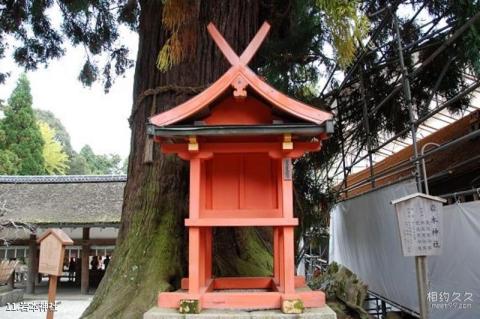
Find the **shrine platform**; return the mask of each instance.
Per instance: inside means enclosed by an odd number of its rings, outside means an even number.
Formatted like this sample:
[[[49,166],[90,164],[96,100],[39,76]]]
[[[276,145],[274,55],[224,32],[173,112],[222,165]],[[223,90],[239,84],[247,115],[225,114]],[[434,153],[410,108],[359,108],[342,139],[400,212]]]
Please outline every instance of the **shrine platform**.
[[[336,319],[337,317],[334,311],[329,306],[325,306],[320,308],[306,308],[302,314],[285,314],[278,310],[263,310],[247,311],[237,310],[215,309],[205,309],[199,314],[180,314],[177,309],[164,308],[154,307],[144,314],[143,319],[183,319],[188,318],[192,319],[196,318],[203,319],[281,319]]]
[[[325,306],[325,294],[321,291],[313,291],[306,285],[304,277],[297,275],[294,279],[294,292],[289,294],[284,292],[275,279],[271,277],[229,277],[209,279],[206,285],[202,287],[198,295],[194,295],[195,299],[199,301],[201,309],[242,309],[246,310],[261,309],[279,309],[286,300],[301,300],[302,307],[311,308],[319,308]],[[192,294],[188,294],[189,278],[182,278],[181,289],[175,292],[163,292],[159,294],[158,301],[158,306],[162,308],[170,308],[177,309],[183,300],[192,299]]]

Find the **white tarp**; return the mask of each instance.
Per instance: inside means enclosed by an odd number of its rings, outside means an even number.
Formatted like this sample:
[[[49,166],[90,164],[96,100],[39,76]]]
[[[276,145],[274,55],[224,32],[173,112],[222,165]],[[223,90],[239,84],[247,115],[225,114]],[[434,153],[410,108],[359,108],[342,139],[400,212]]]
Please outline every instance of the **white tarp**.
[[[394,208],[390,201],[417,192],[414,182],[406,182],[394,185],[339,203],[332,211],[330,233],[330,259],[348,267],[367,283],[370,290],[400,305],[418,312],[418,306],[414,257],[404,257],[401,250],[400,237]],[[442,256],[428,257],[430,314],[431,319],[480,319],[480,201],[444,206],[444,229],[443,252]]]

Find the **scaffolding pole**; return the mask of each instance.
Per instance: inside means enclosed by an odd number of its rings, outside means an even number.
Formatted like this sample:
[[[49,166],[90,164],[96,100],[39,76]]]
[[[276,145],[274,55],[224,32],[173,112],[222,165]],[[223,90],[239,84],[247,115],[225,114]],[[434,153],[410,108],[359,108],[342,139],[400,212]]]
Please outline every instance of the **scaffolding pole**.
[[[340,104],[342,101],[340,97],[340,102],[338,105],[338,120],[339,134],[341,146],[342,163],[344,175],[343,187],[346,189],[348,185],[347,184],[347,172],[345,160],[345,149],[343,133],[344,129],[342,119]],[[348,193],[345,193],[346,196],[348,196]]]
[[[368,154],[370,175],[372,188],[375,188],[374,167],[372,155],[372,145],[371,140],[370,127],[368,113],[368,109],[367,105],[363,74],[364,68],[362,65],[359,75],[360,77],[360,87],[362,98],[363,120],[363,124],[366,132],[367,138],[366,137],[367,145],[367,150]]]
[[[421,192],[420,175],[419,177],[420,165],[418,158],[418,152],[416,136],[416,127],[411,98],[410,84],[408,72],[404,62],[402,43],[396,12],[391,12],[397,40],[399,58],[401,67],[405,101],[409,111],[410,126],[412,138],[413,158],[415,165],[414,173],[418,192]],[[428,290],[428,285],[427,260],[427,256],[415,256],[416,273],[420,315],[421,319],[429,319],[428,310],[428,302],[427,298]]]

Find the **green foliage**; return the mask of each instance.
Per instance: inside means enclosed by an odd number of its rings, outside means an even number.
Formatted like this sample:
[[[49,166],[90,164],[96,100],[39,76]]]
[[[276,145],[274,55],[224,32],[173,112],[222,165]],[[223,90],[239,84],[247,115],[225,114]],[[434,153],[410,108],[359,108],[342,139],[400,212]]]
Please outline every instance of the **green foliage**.
[[[39,122],[38,124],[41,132],[44,143],[43,150],[43,154],[45,169],[47,173],[52,175],[55,174],[64,175],[67,171],[69,167],[68,163],[69,161],[67,154],[64,151],[61,144],[55,139],[55,132],[49,125],[44,122]]]
[[[1,128],[3,131],[4,138],[2,150],[7,150],[11,152],[3,155],[8,161],[9,171],[15,171],[11,169],[16,162],[15,157],[18,158],[18,168],[15,173],[22,175],[35,175],[44,174],[43,145],[44,145],[40,131],[35,119],[32,108],[32,97],[30,91],[30,84],[25,74],[21,74],[16,87],[9,98],[7,107],[5,109],[5,118],[1,120]]]
[[[329,29],[333,46],[337,54],[339,66],[343,68],[349,65],[355,56],[356,50],[359,46],[359,42],[365,38],[369,29],[369,19],[358,11],[359,1],[355,0],[342,0],[338,1],[324,0],[316,0],[317,4],[324,13],[325,26]]]
[[[113,1],[9,1],[3,2],[0,12],[0,58],[4,57],[7,44],[7,36],[17,39],[13,45],[15,62],[29,70],[35,70],[42,64],[46,65],[51,60],[64,56],[66,43],[71,43],[75,46],[80,45],[85,47],[85,63],[80,72],[79,78],[86,86],[101,78],[106,91],[110,88],[115,77],[123,74],[125,70],[133,66],[133,62],[129,57],[129,51],[120,41],[118,29],[121,23],[132,29],[136,28],[138,16],[139,5],[138,1],[125,0]],[[51,23],[49,12],[54,6],[58,6],[61,17],[61,25]],[[103,61],[102,66],[97,66],[92,57],[105,53],[99,61]],[[0,84],[5,81],[7,73],[0,73]]]
[[[391,25],[391,16],[388,10],[381,11],[387,4],[383,1],[342,1],[302,0],[293,2],[273,1],[273,7],[280,12],[288,12],[288,14],[279,14],[269,19],[272,29],[267,41],[262,47],[259,58],[254,61],[259,73],[277,88],[303,101],[329,111],[327,104],[334,95],[338,95],[337,103],[342,116],[342,123],[337,116],[334,135],[323,146],[321,152],[311,153],[295,161],[295,213],[300,219],[299,233],[311,232],[312,228],[327,229],[329,222],[328,213],[330,206],[336,199],[338,185],[326,177],[326,172],[335,169],[341,154],[341,141],[346,136],[345,127],[357,127],[348,139],[348,147],[352,143],[351,151],[363,148],[367,138],[366,132],[363,128],[362,95],[359,89],[360,71],[365,70],[363,74],[367,105],[371,109],[385,99],[400,82],[401,72],[399,66],[395,32]],[[478,33],[480,26],[480,20],[410,81],[414,110],[420,117],[430,111],[432,107],[428,102],[444,66],[451,62],[437,91],[440,96],[452,98],[466,87],[465,70],[477,70],[480,59],[480,47]],[[404,52],[406,65],[410,74],[451,36],[455,31],[480,10],[480,2],[471,0],[453,1],[424,1],[420,4],[402,1],[403,10],[414,12],[424,4],[430,15],[430,20],[443,19],[437,28],[447,25],[452,27],[448,31],[439,33]],[[408,135],[409,112],[401,89],[370,118],[371,139],[374,147],[379,144],[380,137],[394,133],[404,132],[403,137]],[[335,76],[320,97],[319,82],[332,72],[334,62],[347,65],[344,74],[351,72],[352,64],[341,62],[343,50],[351,57],[360,40],[366,36],[365,31],[371,37],[385,18],[387,22],[377,35],[377,39],[367,47],[363,60],[353,73],[349,82],[339,92],[339,79]],[[407,18],[399,18],[402,43],[407,47],[422,37],[432,26],[423,28]],[[450,104],[450,112],[460,112],[468,106],[471,98],[467,95]],[[329,45],[333,45],[337,57],[336,62],[329,58]],[[396,6],[391,6],[392,13],[396,11]],[[383,49],[374,51],[376,45]]]
[[[431,15],[436,16],[444,15],[449,23],[455,21],[453,31],[457,29],[472,17],[480,11],[480,2],[473,0],[460,0],[454,1],[443,0],[439,1],[427,1],[426,4]],[[451,55],[453,53],[457,55],[462,64],[466,63],[469,67],[473,69],[477,75],[480,75],[480,22],[477,18],[477,22],[472,25],[467,31],[463,33],[456,45],[449,50]]]
[[[288,12],[288,14],[272,14],[269,20],[272,27],[266,42],[262,46],[260,52],[251,64],[267,81],[280,90],[303,100],[307,95],[309,100],[315,92],[315,87],[321,75],[319,71],[319,65],[324,64],[330,67],[333,62],[323,53],[323,48],[327,40],[327,33],[323,25],[319,9],[314,0],[286,1],[274,0],[271,7],[280,12]]]
[[[5,133],[0,127],[0,175],[14,175],[18,173],[19,161],[17,155],[6,148],[5,141]]]
[[[75,152],[71,158],[70,165],[70,169],[68,173],[68,175],[86,175],[91,174],[91,170],[88,166],[86,159],[82,156],[76,153]]]
[[[73,155],[71,162],[69,174],[74,175],[101,175],[124,174],[124,165],[121,158],[118,154],[101,154],[99,155],[95,154],[89,145],[85,145],[78,154]]]
[[[158,54],[157,61],[157,67],[160,71],[165,72],[169,70],[172,66],[176,65],[185,60],[187,56],[194,52],[196,44],[196,31],[198,15],[198,0],[164,0],[164,6],[162,12],[162,23],[164,28],[171,34],[163,45]]]
[[[38,109],[34,109],[35,119],[36,117],[37,121],[46,123],[55,133],[54,138],[56,141],[60,143],[63,149],[70,159],[74,153],[71,143],[70,136],[66,129],[59,119],[55,117],[55,116],[51,111]]]
[[[156,63],[157,67],[160,71],[165,72],[169,70],[173,66],[178,64],[183,60],[181,44],[176,33],[167,40],[159,52]]]
[[[79,153],[72,149],[70,136],[66,129],[59,119],[50,111],[35,109],[34,111],[37,121],[44,122],[53,130],[55,142],[59,143],[63,152],[68,156],[68,161],[64,163],[69,167],[63,173],[70,175],[81,175],[104,174],[126,174],[128,163],[127,158],[123,162],[118,154],[100,155],[94,153],[90,146],[85,145]]]
[[[323,162],[323,151],[305,156],[294,162],[294,210],[300,221],[297,231],[302,234],[308,233],[313,236],[312,240],[319,240],[320,236],[329,225],[329,212],[333,203],[336,201],[334,190],[335,185],[330,181],[326,181],[321,177],[322,170],[321,166]]]
[[[358,1],[345,0],[339,1],[320,0],[282,1],[274,0],[271,5],[277,7],[278,12],[286,12],[286,15],[272,15],[272,19],[283,20],[287,27],[292,26],[297,29],[288,31],[291,35],[288,40],[283,37],[282,42],[289,47],[288,58],[304,58],[310,59],[316,55],[304,50],[305,39],[311,43],[328,40],[336,50],[340,66],[344,67],[348,65],[354,57],[359,41],[363,39],[367,33],[369,24],[367,18],[358,11]],[[182,62],[195,45],[195,36],[191,33],[195,31],[195,25],[191,25],[195,18],[197,3],[192,0],[166,0],[164,9],[162,13],[162,22],[166,30],[171,33],[160,50],[157,59],[157,67],[160,71],[167,72],[172,66]],[[328,36],[324,38],[315,36],[319,31]],[[323,29],[317,28],[311,28],[313,24],[321,25]],[[300,68],[295,71],[300,72],[308,70]],[[313,51],[322,50],[322,45]],[[295,43],[303,43],[298,48]],[[293,17],[296,21],[289,20]],[[282,55],[282,52],[275,51]]]

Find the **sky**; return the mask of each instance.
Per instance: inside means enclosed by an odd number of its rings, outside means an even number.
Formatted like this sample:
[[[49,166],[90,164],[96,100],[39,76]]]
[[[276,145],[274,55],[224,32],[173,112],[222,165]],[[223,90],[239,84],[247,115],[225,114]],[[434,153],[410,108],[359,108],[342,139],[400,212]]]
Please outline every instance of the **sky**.
[[[101,83],[96,83],[90,88],[83,87],[77,78],[85,60],[85,52],[83,47],[74,47],[68,46],[65,56],[58,60],[51,61],[46,69],[42,67],[35,71],[26,73],[31,83],[34,108],[52,111],[57,118],[63,123],[70,135],[73,148],[78,151],[86,144],[90,145],[97,154],[117,153],[124,158],[128,156],[130,144],[130,132],[128,121],[133,99],[132,95],[134,68],[128,70],[123,77],[117,79],[109,93],[105,94]],[[17,80],[23,70],[16,65],[11,57],[12,50],[9,50],[5,59],[0,60],[0,68],[3,72],[10,71],[11,75],[3,85],[0,84],[0,99],[6,101],[14,88]],[[138,35],[124,27],[120,27],[121,42],[129,47],[133,60],[136,56],[138,41]],[[53,25],[59,26],[61,22],[61,15],[58,9],[53,8],[48,11]],[[400,8],[402,16],[406,17],[412,14],[410,7]],[[423,21],[429,17],[424,14],[416,18]],[[343,73],[335,73],[339,80],[343,80]],[[323,87],[323,80],[318,87]]]
[[[133,99],[132,95],[134,68],[128,70],[124,77],[117,78],[109,93],[105,94],[101,83],[97,83],[90,88],[83,87],[77,78],[85,60],[85,52],[83,47],[74,47],[68,46],[66,54],[58,60],[51,61],[47,68],[41,67],[35,71],[27,73],[31,86],[34,108],[52,111],[63,124],[70,135],[73,148],[78,151],[86,144],[90,145],[96,154],[118,153],[122,158],[128,157],[130,145],[130,129],[128,123]],[[11,50],[4,59],[0,60],[0,66],[2,70],[11,72],[10,76],[2,86],[0,83],[0,99],[7,101],[16,84],[17,79],[24,70],[16,65],[11,57]],[[138,41],[138,36],[125,28],[121,30],[122,41],[130,48],[131,58],[135,60]]]

